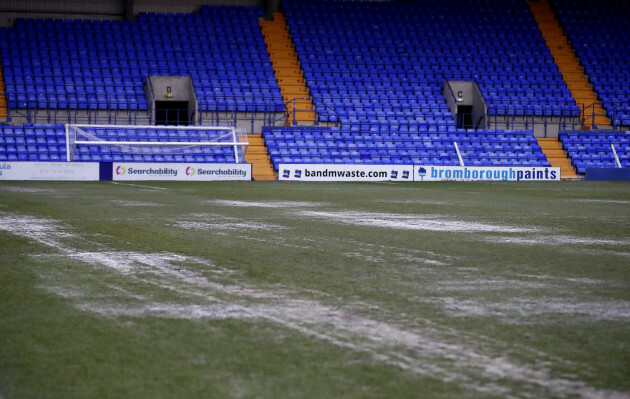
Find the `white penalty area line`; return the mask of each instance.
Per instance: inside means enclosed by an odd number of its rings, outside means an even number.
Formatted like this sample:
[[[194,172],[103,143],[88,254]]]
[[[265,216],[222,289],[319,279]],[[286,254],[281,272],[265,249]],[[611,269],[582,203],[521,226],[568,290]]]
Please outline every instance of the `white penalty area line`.
[[[168,190],[166,189],[168,188],[143,185],[127,183],[113,182],[109,182],[112,184],[128,186],[135,187],[145,188],[163,190]]]

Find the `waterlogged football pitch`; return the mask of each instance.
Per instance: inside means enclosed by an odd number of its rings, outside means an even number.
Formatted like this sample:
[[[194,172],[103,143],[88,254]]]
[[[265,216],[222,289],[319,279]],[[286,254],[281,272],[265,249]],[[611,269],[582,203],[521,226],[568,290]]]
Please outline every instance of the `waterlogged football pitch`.
[[[1,182],[0,189],[0,398],[600,398],[630,398],[630,184],[596,182],[515,183],[319,184],[297,183],[100,183]]]

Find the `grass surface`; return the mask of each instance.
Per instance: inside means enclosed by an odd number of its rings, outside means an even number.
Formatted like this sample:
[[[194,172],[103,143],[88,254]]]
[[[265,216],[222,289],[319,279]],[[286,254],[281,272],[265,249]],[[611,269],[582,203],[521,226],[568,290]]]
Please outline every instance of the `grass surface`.
[[[249,182],[116,184],[112,183],[1,182],[0,193],[0,398],[394,398],[630,398],[630,184],[597,182],[513,183],[253,183]]]

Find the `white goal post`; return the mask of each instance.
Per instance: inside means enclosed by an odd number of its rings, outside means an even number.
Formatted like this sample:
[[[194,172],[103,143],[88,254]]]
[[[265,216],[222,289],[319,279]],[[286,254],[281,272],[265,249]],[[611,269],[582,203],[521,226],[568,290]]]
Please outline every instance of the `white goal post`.
[[[106,153],[142,155],[209,154],[208,149],[221,148],[223,153],[234,156],[236,163],[243,163],[248,144],[247,135],[243,129],[237,129],[233,127],[209,126],[150,126],[128,125],[102,125],[68,124],[66,128],[66,149],[67,161],[73,161],[80,146],[98,147],[102,149],[107,148]]]

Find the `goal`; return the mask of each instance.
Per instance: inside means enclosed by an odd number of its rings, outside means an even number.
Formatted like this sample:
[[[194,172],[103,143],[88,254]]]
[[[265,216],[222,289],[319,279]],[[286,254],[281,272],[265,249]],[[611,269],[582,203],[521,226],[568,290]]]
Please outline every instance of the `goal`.
[[[244,130],[232,127],[152,126],[122,125],[93,125],[67,124],[66,129],[66,148],[68,161],[93,161],[97,160],[135,162],[208,162],[243,163],[248,145],[247,135]]]

